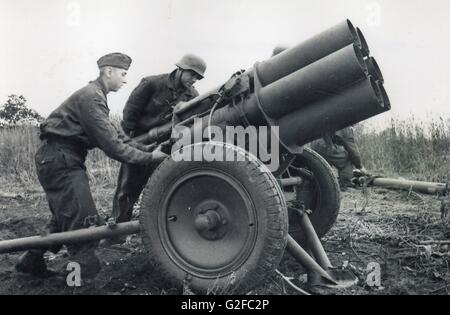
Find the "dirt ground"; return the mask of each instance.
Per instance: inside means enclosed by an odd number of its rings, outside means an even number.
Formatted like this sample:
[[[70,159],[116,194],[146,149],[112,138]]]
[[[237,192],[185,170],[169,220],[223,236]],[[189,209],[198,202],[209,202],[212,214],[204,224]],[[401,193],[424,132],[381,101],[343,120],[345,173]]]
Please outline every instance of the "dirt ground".
[[[364,190],[351,189],[342,195],[342,206],[338,220],[333,228],[323,240],[324,246],[332,262],[336,267],[346,266],[360,279],[357,285],[344,290],[313,290],[313,293],[362,295],[367,294],[448,294],[450,275],[449,269],[450,253],[447,245],[420,245],[420,242],[438,240],[449,238],[449,230],[440,221],[440,201],[434,196],[420,195],[413,192],[393,191],[376,188],[369,188]],[[14,271],[14,265],[21,253],[0,255],[0,294],[181,294],[174,289],[166,288],[158,278],[158,274],[147,261],[146,255],[138,236],[131,236],[125,245],[100,249],[99,253],[103,267],[101,272],[94,281],[78,288],[67,287],[64,275],[46,279],[40,279]],[[2,177],[0,187],[0,240],[36,235],[40,234],[47,219],[49,211],[45,197],[39,187],[27,187]],[[283,281],[279,274],[268,275],[267,281],[249,294],[300,294]],[[280,272],[289,277],[304,290],[309,290],[306,284],[304,272],[287,253],[279,267]],[[113,187],[94,187],[94,196],[100,211],[107,213],[111,206]],[[50,254],[45,256],[50,268],[61,271],[65,269],[69,261],[65,250],[56,255]],[[377,263],[381,268],[381,282],[374,286],[367,282],[367,277],[374,274],[369,263]]]

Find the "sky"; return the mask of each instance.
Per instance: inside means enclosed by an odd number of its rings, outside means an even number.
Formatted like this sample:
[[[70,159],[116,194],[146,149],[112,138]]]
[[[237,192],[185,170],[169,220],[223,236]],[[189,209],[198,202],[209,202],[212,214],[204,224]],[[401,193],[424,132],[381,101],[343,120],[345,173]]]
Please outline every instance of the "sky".
[[[108,95],[110,112],[120,114],[130,93],[143,77],[173,71],[175,63],[186,53],[194,53],[204,58],[208,65],[205,79],[195,84],[200,93],[222,84],[237,70],[251,68],[255,62],[267,59],[277,44],[295,45],[348,18],[356,26],[361,28],[371,49],[371,54],[377,59],[385,79],[385,86],[392,103],[392,111],[372,119],[376,123],[388,120],[392,117],[407,118],[412,115],[424,119],[438,115],[448,120],[450,113],[450,0],[314,0],[78,0],[0,0],[0,61],[0,105],[11,94],[22,94],[27,98],[29,106],[46,116],[75,91],[97,77],[96,61],[103,54],[119,51],[129,55],[134,59],[128,75],[128,84],[118,92]]]

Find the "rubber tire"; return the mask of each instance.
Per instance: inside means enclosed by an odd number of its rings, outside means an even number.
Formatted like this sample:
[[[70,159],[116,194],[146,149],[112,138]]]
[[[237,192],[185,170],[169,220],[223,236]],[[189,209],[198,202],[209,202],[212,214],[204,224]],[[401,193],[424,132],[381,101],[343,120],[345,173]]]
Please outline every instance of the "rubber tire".
[[[192,171],[207,168],[221,171],[237,180],[247,191],[256,209],[258,229],[254,247],[247,261],[230,275],[218,276],[214,279],[207,279],[191,275],[189,277],[189,289],[200,294],[243,294],[256,287],[271,273],[277,268],[282,258],[287,241],[288,225],[287,206],[282,192],[275,178],[269,171],[265,172],[260,170],[266,167],[258,160],[240,148],[229,144],[219,143],[227,150],[237,151],[237,154],[245,155],[246,160],[242,162],[185,162],[176,162],[171,158],[167,158],[155,171],[144,189],[140,213],[140,219],[142,234],[142,239],[151,263],[164,281],[163,285],[181,289],[185,283],[187,272],[173,262],[165,250],[160,239],[158,224],[158,210],[161,209],[165,194],[177,179]],[[207,144],[199,143],[203,146]]]
[[[312,198],[313,200],[311,209],[313,213],[309,216],[317,234],[320,238],[327,234],[336,222],[340,208],[340,190],[338,182],[332,168],[325,159],[316,152],[309,148],[304,148],[303,152],[296,157],[294,164],[297,167],[304,167],[313,173],[314,177],[314,186],[316,193]],[[305,236],[295,221],[290,213],[290,234],[299,244],[304,244],[305,240]]]

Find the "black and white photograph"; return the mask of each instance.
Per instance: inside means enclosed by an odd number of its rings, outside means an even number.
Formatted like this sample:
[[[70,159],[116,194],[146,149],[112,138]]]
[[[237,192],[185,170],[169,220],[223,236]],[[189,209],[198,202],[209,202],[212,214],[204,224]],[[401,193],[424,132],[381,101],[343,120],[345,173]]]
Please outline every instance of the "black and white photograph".
[[[276,308],[272,298],[318,295],[449,295],[450,287],[450,2],[445,0],[227,0],[0,0],[0,273],[0,295],[126,295],[177,296],[170,308],[181,311],[264,311]]]

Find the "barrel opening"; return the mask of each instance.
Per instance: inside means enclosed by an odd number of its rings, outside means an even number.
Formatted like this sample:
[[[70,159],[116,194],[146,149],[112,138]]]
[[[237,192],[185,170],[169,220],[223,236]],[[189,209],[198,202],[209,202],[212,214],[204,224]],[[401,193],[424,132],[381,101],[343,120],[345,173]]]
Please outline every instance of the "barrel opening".
[[[358,62],[360,66],[364,73],[368,74],[368,68],[366,62],[365,62],[362,50],[357,46],[355,45],[353,45],[353,48]]]
[[[376,80],[382,82],[380,83],[384,83],[384,78],[377,62],[374,57],[369,57],[371,58],[367,59],[367,67],[368,65],[369,74],[372,75],[375,79]]]
[[[383,85],[379,80],[377,83],[383,102],[384,106],[386,110],[390,110],[391,109],[391,105],[390,100],[386,91]]]
[[[351,22],[351,21],[347,19],[346,21],[347,23],[348,28],[350,32],[354,42],[358,47],[361,47],[361,43],[358,37],[357,32],[355,28]]]
[[[367,42],[362,32],[358,27],[356,31],[359,39],[360,45],[361,43],[361,48],[363,52],[364,56],[369,56],[370,52],[370,50]]]

